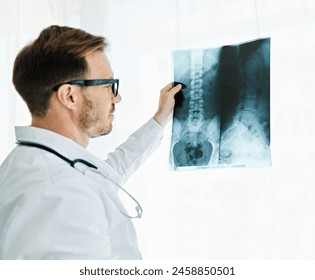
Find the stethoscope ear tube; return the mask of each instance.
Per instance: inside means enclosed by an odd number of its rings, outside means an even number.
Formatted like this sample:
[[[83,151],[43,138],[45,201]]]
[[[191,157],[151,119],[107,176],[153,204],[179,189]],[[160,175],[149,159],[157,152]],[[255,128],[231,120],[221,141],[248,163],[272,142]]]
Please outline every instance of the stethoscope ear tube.
[[[71,160],[53,149],[44,145],[38,143],[19,141],[15,143],[20,146],[22,146],[36,147],[37,148],[42,149],[55,155],[67,162],[73,167],[75,167],[75,164],[79,162],[84,164],[92,168],[97,169],[97,167],[89,162],[83,159],[79,159]]]

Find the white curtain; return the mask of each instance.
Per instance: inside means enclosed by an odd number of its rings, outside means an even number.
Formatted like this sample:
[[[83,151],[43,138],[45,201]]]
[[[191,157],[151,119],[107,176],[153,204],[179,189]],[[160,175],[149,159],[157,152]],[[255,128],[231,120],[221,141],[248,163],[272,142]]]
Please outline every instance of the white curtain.
[[[13,125],[28,125],[30,120],[26,107],[14,91],[11,82],[12,63],[18,50],[30,40],[35,38],[42,28],[51,24],[65,24],[82,28],[90,32],[103,35],[112,43],[108,52],[116,77],[120,79],[120,87],[123,100],[117,107],[114,130],[109,136],[91,141],[89,149],[100,157],[104,157],[155,112],[158,101],[159,89],[172,80],[171,50],[181,48],[208,48],[250,40],[260,37],[271,37],[271,133],[272,167],[261,169],[227,169],[172,173],[167,168],[170,139],[170,125],[166,131],[162,147],[154,154],[138,173],[133,176],[126,186],[142,203],[145,211],[143,219],[135,222],[144,259],[296,259],[315,258],[315,178],[314,173],[315,161],[314,96],[315,2],[311,0],[155,0],[92,0],[88,1],[62,0],[57,1],[23,0],[1,1],[0,43],[1,128],[0,161],[4,159],[14,145]]]

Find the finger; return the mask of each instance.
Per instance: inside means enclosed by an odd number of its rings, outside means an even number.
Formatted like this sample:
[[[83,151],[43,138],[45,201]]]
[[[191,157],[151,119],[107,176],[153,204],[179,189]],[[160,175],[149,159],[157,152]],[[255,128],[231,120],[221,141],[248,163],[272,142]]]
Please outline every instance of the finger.
[[[173,83],[170,83],[168,84],[160,90],[162,91],[160,92],[166,93],[172,89],[172,87]]]
[[[169,90],[167,93],[167,94],[171,94],[174,95],[179,92],[182,88],[182,86],[183,85],[179,84]]]

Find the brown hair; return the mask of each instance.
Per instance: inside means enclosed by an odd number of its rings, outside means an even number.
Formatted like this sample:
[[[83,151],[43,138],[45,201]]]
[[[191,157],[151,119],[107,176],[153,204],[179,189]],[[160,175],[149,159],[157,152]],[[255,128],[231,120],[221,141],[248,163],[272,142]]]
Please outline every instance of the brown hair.
[[[85,57],[88,52],[100,50],[103,52],[107,44],[105,38],[100,36],[95,36],[82,30],[63,26],[56,26],[54,25],[47,28],[42,31],[37,39],[22,49],[17,56],[14,63],[13,72],[13,82],[16,89],[26,103],[32,115],[40,117],[45,117],[49,105],[49,101],[54,91],[52,88],[56,85],[69,80],[84,78],[88,70],[88,66]]]

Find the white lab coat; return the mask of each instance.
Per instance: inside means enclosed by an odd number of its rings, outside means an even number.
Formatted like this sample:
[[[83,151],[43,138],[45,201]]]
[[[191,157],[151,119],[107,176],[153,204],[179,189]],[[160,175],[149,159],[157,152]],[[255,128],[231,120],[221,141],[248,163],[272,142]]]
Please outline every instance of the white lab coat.
[[[111,181],[96,173],[89,171],[82,173],[87,166],[79,164],[80,170],[71,167],[67,162],[44,150],[32,147],[17,146],[9,155],[0,167],[0,259],[140,259],[141,255],[138,246],[135,230],[131,219],[122,214],[123,206],[117,197],[117,189]],[[163,128],[152,119],[128,138],[126,142],[117,148],[114,152],[109,154],[107,161],[102,161],[71,140],[53,132],[33,127],[16,127],[16,137],[18,141],[29,141],[38,143],[48,146],[71,159],[81,158],[103,169],[109,178],[121,185],[132,175],[142,162],[159,146],[163,133]]]

